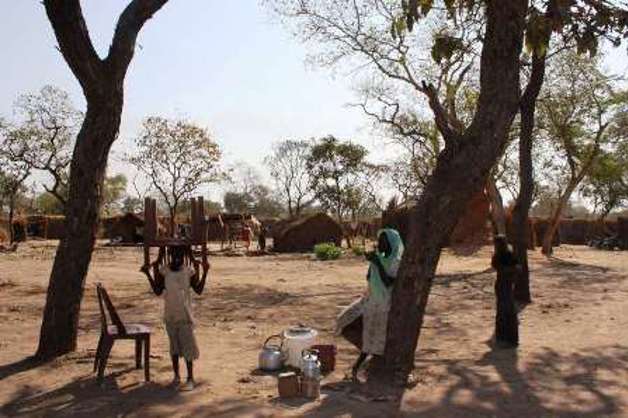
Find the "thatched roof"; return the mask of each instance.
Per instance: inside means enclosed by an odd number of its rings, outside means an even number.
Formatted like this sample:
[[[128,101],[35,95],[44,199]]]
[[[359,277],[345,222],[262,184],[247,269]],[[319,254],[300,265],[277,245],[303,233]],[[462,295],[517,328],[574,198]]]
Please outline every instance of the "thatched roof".
[[[480,192],[471,198],[464,213],[459,220],[450,237],[449,244],[452,246],[479,246],[490,242],[490,229],[488,224],[490,212],[490,205],[487,198],[483,192]],[[383,211],[381,226],[397,229],[405,242],[407,239],[410,226],[410,217],[415,206],[413,202],[409,201],[390,210]]]
[[[343,233],[341,226],[334,220],[325,213],[319,213],[311,216],[279,222],[275,224],[273,232],[274,242],[274,250],[280,252],[311,252],[316,244],[329,242],[334,244],[340,246],[342,241]]]

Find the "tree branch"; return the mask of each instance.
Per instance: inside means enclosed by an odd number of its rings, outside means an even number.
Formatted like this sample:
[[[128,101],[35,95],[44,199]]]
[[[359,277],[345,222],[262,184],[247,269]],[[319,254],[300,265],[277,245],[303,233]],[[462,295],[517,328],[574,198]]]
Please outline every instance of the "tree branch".
[[[423,81],[421,91],[427,96],[429,105],[433,112],[436,125],[443,137],[444,138],[446,145],[456,141],[457,135],[458,133],[451,127],[449,115],[439,100],[437,91],[432,84],[429,84]]]
[[[79,0],[44,0],[45,9],[52,26],[62,54],[69,66],[81,85],[86,95],[90,93],[97,80],[101,77],[103,72],[102,63],[95,50],[91,41],[83,15]]]
[[[133,0],[126,8],[121,15],[117,23],[112,43],[110,47],[106,62],[110,70],[113,71],[118,80],[123,80],[125,74],[134,54],[137,37],[142,27],[168,0]]]

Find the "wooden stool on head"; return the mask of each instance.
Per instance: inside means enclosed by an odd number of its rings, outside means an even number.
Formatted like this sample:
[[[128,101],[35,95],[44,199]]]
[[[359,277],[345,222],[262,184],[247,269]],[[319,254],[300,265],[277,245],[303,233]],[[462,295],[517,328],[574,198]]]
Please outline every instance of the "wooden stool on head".
[[[145,198],[144,217],[145,221],[144,232],[144,259],[145,265],[150,264],[150,249],[154,247],[160,248],[171,245],[183,245],[200,246],[204,259],[207,255],[207,247],[208,231],[203,197],[191,198],[191,230],[189,236],[180,237],[176,232],[177,228],[176,221],[172,220],[171,224],[173,226],[166,236],[160,234],[158,221],[156,200],[151,198]]]

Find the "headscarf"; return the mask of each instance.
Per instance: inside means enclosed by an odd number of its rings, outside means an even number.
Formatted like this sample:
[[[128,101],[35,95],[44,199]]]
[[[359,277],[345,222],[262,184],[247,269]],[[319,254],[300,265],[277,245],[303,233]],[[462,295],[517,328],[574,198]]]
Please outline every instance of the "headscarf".
[[[387,274],[392,277],[396,277],[400,265],[404,250],[404,246],[400,234],[394,229],[386,228],[378,231],[378,239],[384,233],[390,246],[390,251],[388,255],[377,251],[376,255]],[[369,280],[370,292],[373,297],[382,299],[386,297],[390,294],[390,289],[387,288],[380,276],[379,270],[375,264],[371,262],[369,268]]]

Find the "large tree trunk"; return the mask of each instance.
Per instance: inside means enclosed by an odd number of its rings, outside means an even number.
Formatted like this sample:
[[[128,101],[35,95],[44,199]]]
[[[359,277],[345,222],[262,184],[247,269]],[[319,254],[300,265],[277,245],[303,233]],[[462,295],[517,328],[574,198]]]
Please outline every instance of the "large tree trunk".
[[[534,190],[534,177],[532,156],[533,136],[535,121],[536,102],[544,81],[545,69],[545,56],[541,57],[534,54],[532,64],[532,70],[528,84],[522,98],[520,109],[521,121],[519,144],[519,193],[514,207],[512,220],[513,224],[513,232],[512,239],[514,253],[521,267],[519,278],[515,281],[514,290],[514,299],[521,304],[531,304],[530,279],[528,256],[528,248],[530,248],[529,213],[532,202]]]
[[[411,218],[407,245],[393,291],[384,359],[375,364],[369,379],[388,384],[404,383],[414,366],[414,357],[433,279],[442,249],[471,197],[482,189],[492,168],[504,149],[508,131],[518,108],[520,95],[519,76],[524,23],[528,4],[526,0],[487,0],[486,5],[487,22],[481,61],[480,94],[474,120],[463,135],[454,139],[446,138],[446,147],[438,157],[435,169],[422,194]]]
[[[563,210],[566,207],[573,192],[580,181],[572,179],[565,190],[561,195],[552,215],[547,229],[543,238],[542,253],[547,256],[550,256],[553,252],[553,243],[554,237],[558,229]]]
[[[76,346],[79,315],[86,277],[95,243],[100,209],[103,198],[103,186],[110,147],[117,137],[122,107],[122,91],[117,95],[96,104],[88,103],[88,110],[74,150],[70,174],[69,196],[66,204],[65,235],[58,246],[49,284],[37,355],[40,359],[48,359],[75,350]]]
[[[52,269],[42,323],[37,358],[48,359],[76,349],[79,314],[85,281],[95,242],[99,215],[103,197],[103,186],[110,148],[118,134],[123,103],[123,86],[128,67],[133,57],[138,33],[148,19],[165,4],[168,0],[132,0],[120,15],[106,59],[100,58],[93,47],[82,12],[79,0],[44,0],[43,2],[64,59],[81,85],[87,104],[87,111],[74,148],[70,172],[69,194],[65,207],[65,238],[60,242]]]

